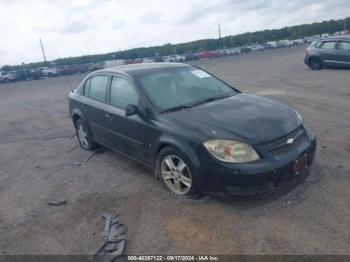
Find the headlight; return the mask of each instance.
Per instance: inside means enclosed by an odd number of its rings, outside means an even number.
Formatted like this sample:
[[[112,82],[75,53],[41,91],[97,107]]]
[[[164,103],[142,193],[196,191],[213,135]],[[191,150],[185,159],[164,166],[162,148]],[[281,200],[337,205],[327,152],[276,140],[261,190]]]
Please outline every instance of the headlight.
[[[252,146],[242,142],[231,140],[221,140],[218,139],[214,140],[205,141],[204,145],[213,156],[218,159],[224,162],[235,163],[242,163],[254,161],[259,159],[258,155]]]

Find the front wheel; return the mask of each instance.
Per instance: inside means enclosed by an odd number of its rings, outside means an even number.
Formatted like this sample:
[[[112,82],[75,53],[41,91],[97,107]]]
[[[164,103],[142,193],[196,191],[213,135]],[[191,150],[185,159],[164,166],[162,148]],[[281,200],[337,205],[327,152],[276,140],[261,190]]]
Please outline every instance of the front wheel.
[[[186,158],[182,153],[175,149],[170,147],[168,147],[160,151],[157,157],[156,165],[157,171],[167,188],[177,195],[196,196],[200,195],[200,191],[196,182],[195,176],[190,164]]]
[[[313,70],[320,70],[322,67],[322,61],[318,58],[311,58],[309,62],[309,67]]]

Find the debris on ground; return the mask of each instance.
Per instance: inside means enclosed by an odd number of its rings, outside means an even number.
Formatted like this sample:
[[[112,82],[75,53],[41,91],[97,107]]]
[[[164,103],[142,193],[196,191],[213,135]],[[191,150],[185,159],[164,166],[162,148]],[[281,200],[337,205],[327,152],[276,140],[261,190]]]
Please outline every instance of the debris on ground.
[[[101,216],[106,219],[105,227],[103,234],[103,243],[99,249],[96,253],[93,259],[93,262],[106,262],[121,261],[125,258],[123,256],[126,240],[126,235],[127,229],[125,225],[120,223],[117,215],[113,215],[106,213]]]
[[[67,203],[67,199],[65,197],[64,199],[52,200],[48,202],[48,205],[51,205],[55,206],[64,205]]]
[[[102,147],[92,153],[85,161],[85,163],[89,163],[87,162],[93,157],[99,153],[102,153],[104,150]]]
[[[67,153],[69,153],[73,151],[74,149],[78,148],[78,144],[77,146],[75,146],[71,148],[68,150],[67,149]]]

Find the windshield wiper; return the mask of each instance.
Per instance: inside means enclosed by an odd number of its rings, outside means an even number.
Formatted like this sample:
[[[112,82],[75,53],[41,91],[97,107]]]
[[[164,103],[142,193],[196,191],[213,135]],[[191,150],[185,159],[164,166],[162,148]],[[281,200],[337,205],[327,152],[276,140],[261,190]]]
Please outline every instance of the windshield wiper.
[[[207,103],[217,100],[226,98],[232,96],[232,94],[226,95],[228,94],[224,95],[223,95],[211,97],[200,101],[193,104],[190,106],[192,107]]]
[[[187,105],[179,105],[181,106],[176,106],[162,111],[161,113],[171,112],[180,111],[182,110],[191,108],[193,106]]]

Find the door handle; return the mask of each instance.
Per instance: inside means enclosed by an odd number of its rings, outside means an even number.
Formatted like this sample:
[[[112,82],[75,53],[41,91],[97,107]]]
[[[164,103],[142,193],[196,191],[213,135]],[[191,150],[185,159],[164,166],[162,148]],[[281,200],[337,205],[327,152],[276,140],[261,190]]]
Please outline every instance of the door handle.
[[[85,111],[87,110],[87,105],[83,104],[81,104],[81,108]]]
[[[111,121],[113,120],[112,115],[108,113],[107,114],[106,112],[105,117]]]

